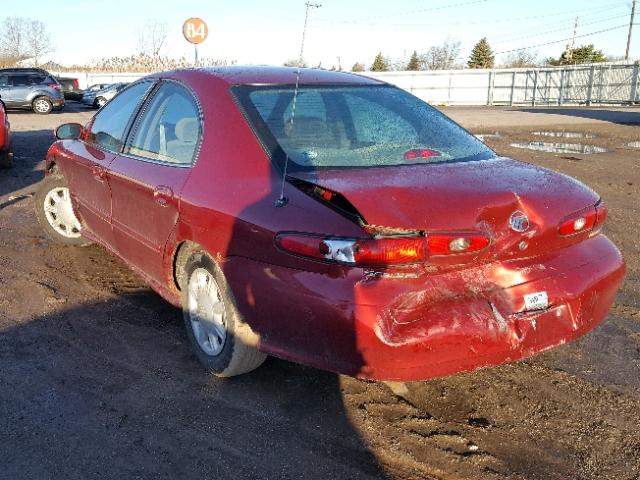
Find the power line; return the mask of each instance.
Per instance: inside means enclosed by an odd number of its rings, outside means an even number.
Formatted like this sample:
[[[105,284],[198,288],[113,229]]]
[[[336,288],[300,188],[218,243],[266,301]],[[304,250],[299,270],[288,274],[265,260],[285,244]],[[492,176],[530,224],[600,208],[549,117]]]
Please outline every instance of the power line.
[[[370,17],[366,17],[358,20],[353,20],[335,21],[327,19],[317,19],[321,21],[327,21],[335,23],[350,24],[355,24],[364,23],[370,20],[384,19],[414,14],[453,8],[488,2],[490,0],[472,0],[468,1],[451,4],[443,5],[436,7],[415,10],[405,11],[401,13],[382,15]]]
[[[574,26],[565,26],[567,27],[556,29],[543,31],[534,34],[517,37],[497,37],[497,42],[495,38],[491,38],[493,44],[498,45],[518,40],[522,40],[532,38],[539,36],[546,35],[552,33],[556,33],[569,30],[574,29]],[[603,23],[610,21],[627,17],[626,13],[625,15],[619,15],[589,22],[581,22],[581,25],[584,26],[596,24]]]
[[[438,10],[477,3],[481,3],[488,0],[477,0],[472,2],[455,4],[417,11],[411,11],[390,15],[366,18],[355,20],[346,20],[318,19],[315,21],[337,24],[359,24],[371,26],[380,25],[388,26],[409,27],[445,26],[466,25],[470,25],[504,23],[511,23],[522,20],[531,20],[554,17],[565,15],[571,15],[572,19],[577,12],[585,17],[598,14],[600,12],[624,7],[618,3],[601,5],[596,7],[576,10],[570,10],[539,15],[535,15],[520,17],[502,17],[491,20],[484,20],[472,22],[447,22],[425,23],[389,23],[369,22],[369,20],[380,19],[407,15],[423,11]],[[593,12],[587,15],[583,15],[585,12]]]
[[[560,43],[572,40],[572,36],[571,37],[558,40],[530,46],[522,47],[494,53],[498,55],[524,50],[528,50],[534,48]],[[587,37],[610,31],[617,30],[623,28],[627,28],[627,24],[609,28],[576,36],[576,38],[580,38]]]

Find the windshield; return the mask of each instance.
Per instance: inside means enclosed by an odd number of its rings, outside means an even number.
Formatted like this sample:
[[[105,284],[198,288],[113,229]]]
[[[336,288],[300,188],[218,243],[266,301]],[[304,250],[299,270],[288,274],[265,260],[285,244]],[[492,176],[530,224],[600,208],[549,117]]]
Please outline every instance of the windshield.
[[[460,161],[482,160],[495,157],[494,153],[481,142],[435,109],[409,93],[392,86],[304,86],[299,88],[294,115],[293,110],[294,86],[244,86],[233,89],[255,130],[278,164],[284,161],[285,156],[289,157],[291,171],[349,167],[354,168]]]

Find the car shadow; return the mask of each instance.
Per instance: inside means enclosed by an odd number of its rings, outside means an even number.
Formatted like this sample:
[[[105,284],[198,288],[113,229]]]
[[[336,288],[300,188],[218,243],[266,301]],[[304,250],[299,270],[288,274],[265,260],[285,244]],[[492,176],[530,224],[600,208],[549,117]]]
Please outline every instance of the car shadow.
[[[625,125],[640,125],[640,109],[636,109],[632,111],[613,110],[597,108],[570,108],[559,107],[555,108],[526,108],[511,109],[509,110],[528,113],[547,114],[570,116],[581,118],[592,119]]]
[[[243,376],[223,380],[206,374],[189,351],[180,312],[149,290],[53,311],[26,322],[0,314],[0,456],[3,460],[3,476],[10,478],[86,478],[94,475],[110,478],[385,478],[380,468],[351,425],[342,403],[339,376],[271,358],[258,370]],[[52,293],[49,305],[65,305]],[[34,452],[40,452],[38,461],[34,462]]]
[[[31,188],[43,178],[44,173],[39,167],[39,163],[45,158],[48,148],[55,140],[53,131],[48,129],[20,131],[12,131],[12,150],[14,154],[13,168],[0,169],[0,197],[28,188],[27,194],[32,194],[35,188]],[[0,199],[0,209],[9,205],[16,199]]]

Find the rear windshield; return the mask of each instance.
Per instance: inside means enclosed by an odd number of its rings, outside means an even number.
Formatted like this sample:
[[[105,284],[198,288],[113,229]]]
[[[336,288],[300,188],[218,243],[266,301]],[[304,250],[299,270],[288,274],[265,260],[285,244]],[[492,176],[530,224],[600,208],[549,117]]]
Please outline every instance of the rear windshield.
[[[289,170],[313,170],[329,168],[355,168],[482,160],[495,157],[494,153],[481,142],[435,109],[409,93],[392,86],[301,86],[294,103],[295,86],[241,86],[233,89],[259,137],[270,151],[275,161],[280,164],[289,156]]]

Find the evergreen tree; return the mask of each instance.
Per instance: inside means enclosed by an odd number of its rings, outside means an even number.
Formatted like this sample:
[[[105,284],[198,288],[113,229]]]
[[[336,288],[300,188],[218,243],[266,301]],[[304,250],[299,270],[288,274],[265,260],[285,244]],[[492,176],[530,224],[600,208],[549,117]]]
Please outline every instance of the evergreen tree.
[[[416,71],[420,70],[420,59],[417,53],[417,51],[414,51],[407,65],[406,70],[411,71]]]
[[[363,63],[357,62],[352,66],[351,71],[354,72],[364,72],[366,67],[365,66]]]
[[[383,56],[381,52],[376,55],[376,56],[372,65],[370,69],[371,71],[378,72],[389,71],[390,69],[389,63],[387,59]]]
[[[601,50],[596,50],[593,44],[584,45],[569,51],[568,47],[561,55],[559,59],[553,58],[549,58],[547,61],[548,64],[553,66],[581,64],[596,63],[605,62],[607,59]]]
[[[468,67],[474,69],[493,68],[495,63],[495,57],[486,37],[483,37],[474,47],[470,55],[468,63]]]

